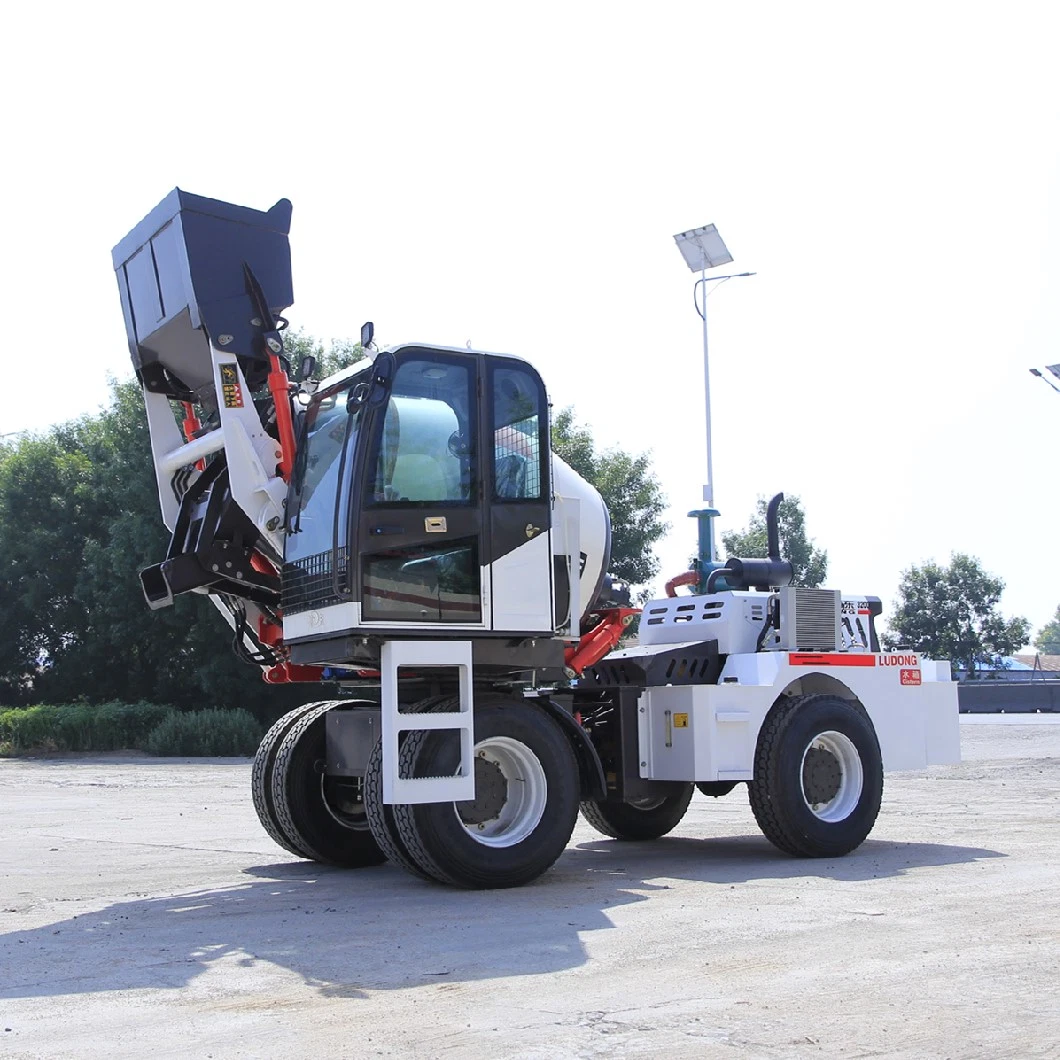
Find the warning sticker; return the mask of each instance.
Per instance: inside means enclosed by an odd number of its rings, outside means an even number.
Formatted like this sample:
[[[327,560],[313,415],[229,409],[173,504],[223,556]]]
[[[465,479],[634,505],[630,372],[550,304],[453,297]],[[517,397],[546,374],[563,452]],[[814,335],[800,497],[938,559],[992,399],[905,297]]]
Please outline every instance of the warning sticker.
[[[673,726],[676,728],[688,727],[689,716],[688,713],[674,713],[673,718]]]
[[[918,669],[910,669],[902,668],[900,671],[900,683],[904,686],[917,686],[921,685],[921,671]]]
[[[222,389],[224,408],[243,408],[244,405],[241,386],[238,380],[238,375],[235,363],[223,363],[219,367]]]

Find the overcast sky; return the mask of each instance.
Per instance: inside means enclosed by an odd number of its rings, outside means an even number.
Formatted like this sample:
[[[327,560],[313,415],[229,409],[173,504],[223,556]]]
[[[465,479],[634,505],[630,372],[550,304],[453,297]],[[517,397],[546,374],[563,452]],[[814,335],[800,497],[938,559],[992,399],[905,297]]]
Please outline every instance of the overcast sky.
[[[517,353],[540,367],[556,407],[571,403],[602,444],[650,450],[672,509],[661,580],[684,569],[696,532],[684,513],[698,505],[705,472],[701,333],[688,273],[672,234],[713,221],[749,278],[724,283],[709,300],[715,491],[724,529],[745,526],[757,496],[781,490],[802,497],[811,534],[830,554],[829,585],[893,598],[904,567],[964,550],[1008,582],[1002,610],[1044,625],[1059,604],[1060,399],[1027,368],[1060,361],[1060,73],[1048,4],[904,3],[459,3],[441,4],[235,4],[18,6],[5,15],[2,281],[7,386],[0,397],[0,433],[41,427],[100,407],[109,377],[130,371],[110,248],[173,187],[263,209],[282,196],[293,200],[294,324],[323,338],[353,336],[371,318],[383,344],[411,339]]]

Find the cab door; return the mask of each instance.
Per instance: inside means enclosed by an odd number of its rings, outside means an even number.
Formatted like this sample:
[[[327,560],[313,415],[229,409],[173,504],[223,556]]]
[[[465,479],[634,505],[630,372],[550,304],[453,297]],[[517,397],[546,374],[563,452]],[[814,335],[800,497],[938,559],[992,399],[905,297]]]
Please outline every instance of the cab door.
[[[486,361],[484,460],[487,466],[485,480],[493,630],[521,634],[551,635],[555,627],[548,410],[546,392],[539,376],[530,365],[517,359],[489,356]]]
[[[356,524],[357,585],[360,597],[362,626],[464,630],[489,628],[489,588],[481,502],[482,491],[480,393],[482,357],[420,347],[407,347],[398,352],[390,395],[384,407],[376,411],[361,478],[363,489]]]

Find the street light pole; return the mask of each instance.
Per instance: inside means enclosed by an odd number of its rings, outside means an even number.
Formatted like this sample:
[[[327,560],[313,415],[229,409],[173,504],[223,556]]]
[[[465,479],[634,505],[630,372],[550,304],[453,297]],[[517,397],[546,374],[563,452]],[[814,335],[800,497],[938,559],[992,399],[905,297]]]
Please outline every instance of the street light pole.
[[[703,489],[702,501],[711,508],[714,504],[713,491],[714,478],[713,473],[709,361],[709,350],[707,312],[707,275],[705,265],[697,284],[702,290],[702,311],[701,309],[704,371],[706,453],[707,477]]]
[[[707,310],[708,282],[722,283],[730,279],[754,276],[756,272],[747,272],[717,276],[708,276],[704,266],[694,288],[694,300],[697,312],[702,320],[706,438],[707,480],[703,487],[703,501],[713,508],[713,488],[714,484],[712,454],[712,433]],[[702,289],[702,307],[695,294]]]
[[[742,273],[719,276],[709,276],[707,271],[734,261],[715,225],[711,224],[675,235],[675,242],[690,270],[700,274],[693,291],[695,304],[702,320],[703,332],[704,383],[707,480],[703,487],[703,500],[708,507],[692,511],[688,515],[697,519],[699,543],[698,552],[698,592],[705,592],[707,579],[711,571],[718,567],[713,537],[713,519],[720,514],[713,506],[714,488],[712,451],[708,329],[706,306],[709,282],[723,282],[732,278],[755,275],[755,273]],[[703,292],[702,310],[695,294],[701,287]]]

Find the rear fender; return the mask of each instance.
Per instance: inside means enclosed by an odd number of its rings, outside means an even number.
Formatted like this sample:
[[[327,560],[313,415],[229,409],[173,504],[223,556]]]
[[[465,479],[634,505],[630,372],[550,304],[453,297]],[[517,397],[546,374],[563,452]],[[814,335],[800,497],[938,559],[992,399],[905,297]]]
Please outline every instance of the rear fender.
[[[789,696],[804,696],[818,694],[827,694],[836,696],[863,706],[855,693],[840,680],[828,674],[817,672],[804,674],[792,682],[780,693],[781,698]]]
[[[582,799],[603,799],[607,797],[606,782],[603,767],[598,754],[588,735],[571,713],[565,710],[558,704],[546,697],[535,697],[527,701],[536,705],[555,720],[570,743],[578,764]]]

